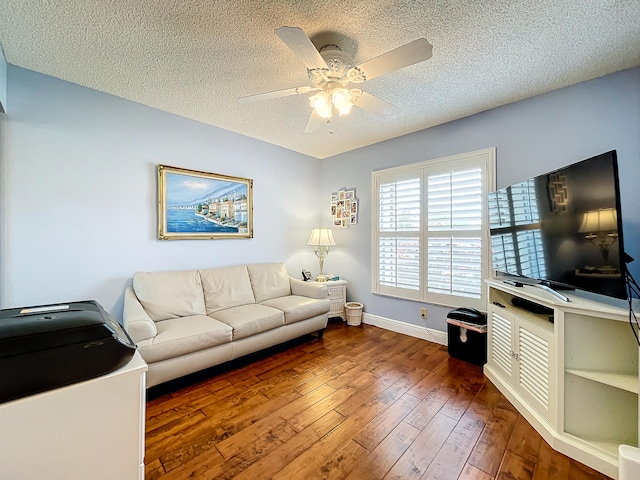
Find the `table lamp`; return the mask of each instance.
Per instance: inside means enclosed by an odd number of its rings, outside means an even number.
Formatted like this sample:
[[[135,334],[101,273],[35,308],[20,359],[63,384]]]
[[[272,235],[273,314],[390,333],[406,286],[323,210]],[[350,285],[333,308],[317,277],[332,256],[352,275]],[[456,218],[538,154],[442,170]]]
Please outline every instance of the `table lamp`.
[[[314,246],[314,252],[319,260],[320,274],[314,279],[317,281],[327,281],[329,277],[323,274],[323,270],[324,258],[329,254],[329,246],[337,245],[336,244],[333,237],[332,230],[328,228],[313,228],[307,246]]]

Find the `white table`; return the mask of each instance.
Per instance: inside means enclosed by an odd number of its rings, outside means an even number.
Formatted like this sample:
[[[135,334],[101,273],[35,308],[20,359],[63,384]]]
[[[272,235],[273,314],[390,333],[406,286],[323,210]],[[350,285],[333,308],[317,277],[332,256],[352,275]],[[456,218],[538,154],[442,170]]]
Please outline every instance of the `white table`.
[[[145,376],[147,365],[137,351],[128,364],[111,373],[81,382],[0,404],[0,480],[25,480],[48,479],[81,480],[144,480]]]

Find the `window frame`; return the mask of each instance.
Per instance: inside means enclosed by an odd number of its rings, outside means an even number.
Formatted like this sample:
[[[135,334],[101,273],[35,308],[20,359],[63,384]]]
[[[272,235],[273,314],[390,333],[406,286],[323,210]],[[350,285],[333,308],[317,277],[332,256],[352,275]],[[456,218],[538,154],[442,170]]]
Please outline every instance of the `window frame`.
[[[473,298],[452,294],[430,293],[427,284],[428,261],[427,240],[435,234],[427,231],[427,178],[439,172],[456,171],[468,168],[480,168],[482,173],[481,197],[482,221],[480,230],[471,230],[460,236],[472,235],[481,238],[481,281],[493,275],[491,256],[491,245],[488,206],[488,193],[495,190],[496,147],[484,149],[375,171],[371,172],[372,211],[371,272],[371,293],[379,295],[445,306],[466,306],[486,310],[486,289],[483,284],[480,289],[480,298]],[[420,226],[418,231],[398,232],[388,235],[380,230],[380,218],[379,189],[380,185],[391,182],[397,182],[420,177]],[[419,289],[413,290],[380,284],[380,259],[379,242],[382,237],[403,235],[412,237],[417,236],[419,240]],[[461,230],[447,230],[440,232],[446,236],[459,234]]]

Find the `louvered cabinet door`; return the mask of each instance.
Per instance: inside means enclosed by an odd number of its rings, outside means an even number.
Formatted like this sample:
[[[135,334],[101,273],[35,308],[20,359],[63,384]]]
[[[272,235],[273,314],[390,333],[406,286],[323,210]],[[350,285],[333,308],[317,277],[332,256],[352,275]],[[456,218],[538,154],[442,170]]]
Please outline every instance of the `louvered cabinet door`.
[[[524,318],[506,308],[489,305],[488,338],[488,365],[492,371],[508,384],[510,384],[525,401],[551,422],[555,424],[556,414],[555,401],[557,395],[556,388],[555,358],[553,349],[554,337],[552,324],[531,318]]]
[[[555,366],[552,353],[553,337],[547,332],[523,321],[517,321],[516,340],[516,349],[517,371],[514,379],[522,395],[541,413],[549,419],[551,413],[555,411],[552,404],[556,394],[550,390],[555,387]]]
[[[490,307],[489,311],[490,319],[488,326],[488,363],[506,379],[513,383],[514,361],[514,355],[513,326],[514,320],[513,315],[501,309],[497,311]]]

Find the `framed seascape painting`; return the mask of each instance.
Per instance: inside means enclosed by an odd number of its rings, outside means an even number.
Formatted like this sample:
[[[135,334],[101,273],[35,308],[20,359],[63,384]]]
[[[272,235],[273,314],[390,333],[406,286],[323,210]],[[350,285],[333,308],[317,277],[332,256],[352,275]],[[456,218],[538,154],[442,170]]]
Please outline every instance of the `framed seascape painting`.
[[[159,240],[191,239],[253,238],[253,199],[252,194],[253,180],[249,179],[185,169],[158,164],[158,236]]]

